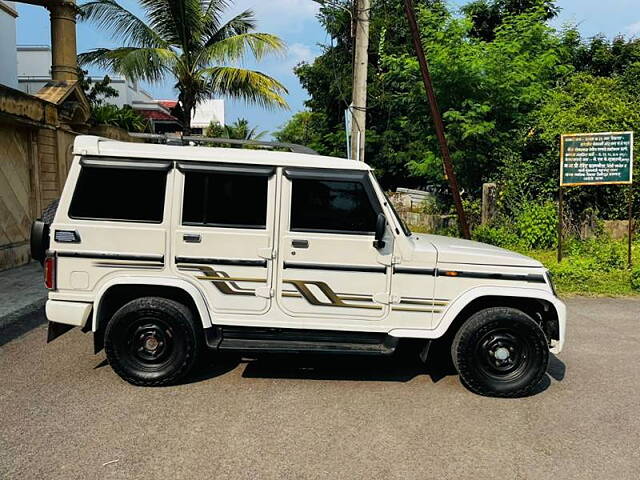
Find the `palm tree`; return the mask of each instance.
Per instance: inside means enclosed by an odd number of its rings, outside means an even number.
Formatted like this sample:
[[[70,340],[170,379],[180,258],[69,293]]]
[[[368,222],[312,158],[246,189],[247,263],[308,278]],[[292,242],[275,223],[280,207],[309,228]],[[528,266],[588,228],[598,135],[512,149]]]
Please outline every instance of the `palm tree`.
[[[267,131],[259,131],[257,127],[251,127],[247,119],[240,118],[230,125],[221,126],[217,123],[211,123],[205,131],[205,137],[224,138],[239,140],[251,140],[258,141],[263,139],[268,133]],[[243,148],[243,145],[227,144],[223,143],[215,146],[222,146],[239,148]]]
[[[79,55],[80,64],[94,64],[135,80],[155,82],[171,76],[176,80],[184,132],[189,135],[193,111],[199,102],[215,95],[225,95],[269,108],[289,108],[282,95],[288,93],[285,87],[275,79],[261,72],[235,67],[227,64],[241,61],[249,50],[258,61],[268,54],[284,52],[284,43],[277,36],[265,33],[255,32],[256,22],[253,12],[249,9],[223,23],[222,17],[232,0],[140,0],[146,19],[140,18],[120,5],[116,0],[93,0],[80,6],[82,18],[106,30],[127,45],[119,48],[99,48]]]
[[[240,118],[230,125],[225,125],[224,127],[223,137],[226,138],[244,140],[261,140],[269,132],[265,131],[258,131],[257,127],[251,127],[247,119]]]

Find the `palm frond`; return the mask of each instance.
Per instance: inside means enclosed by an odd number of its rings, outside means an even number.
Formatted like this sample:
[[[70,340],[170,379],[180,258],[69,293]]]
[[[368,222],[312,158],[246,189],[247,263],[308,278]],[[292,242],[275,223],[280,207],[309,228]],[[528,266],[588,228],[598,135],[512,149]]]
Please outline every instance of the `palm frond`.
[[[206,20],[205,26],[207,29],[205,33],[206,37],[205,41],[203,42],[205,47],[211,46],[215,43],[239,34],[243,34],[255,29],[257,24],[253,11],[249,9],[237,15],[221,26],[217,20]]]
[[[128,77],[135,81],[142,80],[153,82],[160,80],[167,74],[171,72],[177,61],[176,55],[171,49],[155,48],[120,47],[115,49],[99,48],[79,55],[78,60],[81,65],[88,64],[93,64]]]
[[[268,108],[281,108],[288,109],[289,107],[282,95],[288,93],[285,86],[272,77],[257,71],[233,67],[218,66],[202,69],[199,74],[209,79],[212,94],[214,93],[226,95]]]
[[[145,9],[151,28],[157,31],[173,45],[181,49],[187,56],[200,45],[203,29],[203,13],[201,0],[139,0]]]
[[[158,33],[148,26],[145,22],[113,0],[95,0],[83,4],[79,6],[81,19],[95,24],[98,29],[103,29],[111,34],[113,38],[133,46],[146,47],[168,47],[167,43]]]
[[[220,63],[239,60],[243,58],[247,50],[251,51],[254,57],[258,60],[269,54],[277,54],[284,55],[286,46],[280,38],[272,34],[260,33],[245,33],[228,37],[202,49],[199,54],[196,63],[201,66],[207,66],[213,63]]]
[[[201,0],[203,15],[203,24],[205,27],[205,34],[208,38],[211,35],[206,35],[207,32],[214,32],[220,30],[221,21],[221,17],[232,2],[228,0]]]

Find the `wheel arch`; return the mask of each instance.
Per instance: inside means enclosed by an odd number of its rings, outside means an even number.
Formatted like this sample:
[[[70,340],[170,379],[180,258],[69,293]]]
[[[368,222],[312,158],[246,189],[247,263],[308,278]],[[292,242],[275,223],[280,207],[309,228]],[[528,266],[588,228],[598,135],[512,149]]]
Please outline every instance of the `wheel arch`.
[[[194,315],[198,316],[203,328],[210,328],[212,324],[208,306],[204,296],[200,290],[189,282],[178,279],[155,277],[127,277],[112,279],[101,286],[94,303],[92,322],[92,331],[95,333],[103,330],[107,319],[119,308],[126,303],[136,298],[147,296],[157,296],[172,299],[185,304],[193,310]]]
[[[516,308],[523,311],[539,321],[549,339],[556,342],[553,350],[560,351],[564,338],[566,311],[564,304],[550,292],[538,289],[513,287],[486,287],[473,288],[465,292],[452,301],[445,311],[439,322],[430,330],[395,329],[389,333],[394,336],[405,337],[439,339],[451,338],[466,319],[478,311],[487,308],[498,306]]]

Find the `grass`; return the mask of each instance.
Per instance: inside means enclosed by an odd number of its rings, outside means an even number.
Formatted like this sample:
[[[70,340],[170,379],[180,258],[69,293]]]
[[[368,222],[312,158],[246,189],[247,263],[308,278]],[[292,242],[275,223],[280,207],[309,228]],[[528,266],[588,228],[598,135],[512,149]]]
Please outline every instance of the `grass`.
[[[561,263],[557,263],[557,250],[538,250],[536,251],[520,252],[541,261],[552,273],[556,289],[560,295],[569,296],[576,295],[599,296],[619,296],[640,295],[640,291],[633,289],[631,283],[631,270],[626,267],[626,255],[623,266],[609,267],[603,266],[595,259],[586,255],[573,255],[565,256]],[[640,264],[640,244],[636,243],[633,249],[633,264],[637,269]]]
[[[627,240],[616,241],[605,238],[597,238],[584,241],[568,240],[562,262],[557,263],[557,249],[541,250],[528,250],[516,247],[511,249],[540,261],[551,271],[556,289],[559,294],[565,296],[581,295],[586,296],[625,296],[640,295],[640,290],[633,289],[631,281],[632,271],[640,270],[640,240],[634,241],[632,248],[632,262],[634,267],[631,271],[627,266]],[[416,233],[426,233],[423,227],[411,225],[411,230]]]

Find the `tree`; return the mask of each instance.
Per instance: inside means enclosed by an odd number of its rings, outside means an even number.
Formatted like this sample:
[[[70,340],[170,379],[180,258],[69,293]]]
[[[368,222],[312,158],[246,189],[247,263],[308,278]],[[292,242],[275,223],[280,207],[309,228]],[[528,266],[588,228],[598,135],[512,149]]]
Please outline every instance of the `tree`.
[[[323,144],[323,137],[327,132],[324,131],[324,119],[320,113],[308,111],[303,111],[295,114],[289,121],[273,134],[275,139],[280,142],[287,143],[292,143],[307,146],[315,150],[322,150]]]
[[[492,41],[495,37],[496,31],[504,22],[509,17],[515,15],[519,15],[539,9],[546,20],[553,18],[559,13],[559,9],[555,4],[555,0],[476,0],[463,6],[460,10],[472,21],[473,26],[470,32],[471,36],[478,38],[485,41]]]
[[[240,118],[230,125],[221,126],[217,123],[212,122],[206,130],[205,135],[209,137],[225,138],[241,140],[261,140],[269,132],[265,131],[258,131],[256,127],[250,127],[247,119]]]
[[[256,22],[253,12],[247,9],[223,24],[222,17],[229,4],[229,0],[145,0],[140,2],[146,17],[141,19],[120,5],[116,0],[93,0],[80,6],[82,19],[108,31],[116,38],[124,42],[125,46],[114,48],[98,48],[78,56],[82,64],[94,64],[136,80],[156,82],[168,77],[174,78],[178,89],[184,133],[190,134],[193,111],[198,103],[215,95],[224,95],[245,100],[269,108],[288,108],[282,95],[288,92],[279,81],[261,72],[230,66],[226,63],[240,61],[249,51],[258,61],[268,54],[283,52],[284,44],[276,35],[255,32]]]
[[[618,131],[640,131],[640,95],[626,84],[624,77],[598,77],[585,73],[578,73],[570,77],[562,84],[549,92],[544,102],[532,117],[533,125],[526,142],[529,147],[523,156],[506,165],[502,174],[505,179],[509,179],[507,195],[517,197],[519,191],[523,196],[521,203],[536,197],[551,197],[556,193],[559,174],[560,134],[574,132],[580,133]],[[567,188],[565,197],[568,208],[577,214],[588,208],[600,213],[601,217],[615,219],[626,218],[626,187],[611,186]],[[636,138],[635,151],[640,147],[640,139]],[[640,172],[636,163],[634,178]],[[637,198],[638,187],[634,186]]]
[[[85,70],[79,69],[79,82],[92,108],[103,104],[105,99],[118,97],[119,95],[118,91],[114,88],[110,86],[111,80],[108,75],[105,75],[102,80],[95,81],[92,77],[88,76],[88,72]]]

